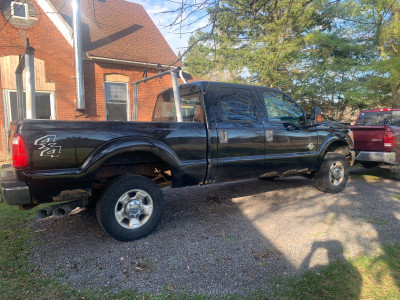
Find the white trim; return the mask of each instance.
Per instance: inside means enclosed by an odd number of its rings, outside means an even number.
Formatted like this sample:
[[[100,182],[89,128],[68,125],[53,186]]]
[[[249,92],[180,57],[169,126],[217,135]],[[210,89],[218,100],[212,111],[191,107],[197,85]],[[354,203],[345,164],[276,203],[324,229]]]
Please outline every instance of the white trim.
[[[9,92],[10,90],[3,89],[3,104],[4,112],[3,110],[4,118],[4,124],[6,129],[9,129],[10,124],[10,120],[9,113],[10,109]]]
[[[11,1],[11,16],[14,18],[24,19],[28,19],[29,17],[28,4],[26,3],[22,3],[18,1]],[[15,5],[19,5],[24,6],[25,10],[25,17],[18,16],[14,14],[14,7]]]
[[[16,93],[18,91],[11,89],[4,89],[3,92],[4,117],[6,127],[8,130],[9,124],[11,121],[11,109],[10,92],[14,92]],[[50,120],[56,120],[56,93],[53,91],[35,91],[35,93],[48,94],[50,95],[50,114],[51,112]],[[26,92],[25,89],[24,92]]]
[[[50,118],[51,120],[55,120],[57,119],[56,112],[56,93],[54,92],[50,92],[50,102],[51,114]]]
[[[47,0],[37,0],[37,3],[50,19],[54,24],[60,32],[66,39],[68,43],[73,47],[73,43],[72,30],[68,23],[60,16],[58,12],[52,4]]]

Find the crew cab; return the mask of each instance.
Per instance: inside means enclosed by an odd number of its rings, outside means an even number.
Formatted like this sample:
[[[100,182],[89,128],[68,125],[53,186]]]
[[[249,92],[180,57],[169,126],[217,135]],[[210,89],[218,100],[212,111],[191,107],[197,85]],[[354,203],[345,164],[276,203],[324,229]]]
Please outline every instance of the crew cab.
[[[350,127],[354,134],[354,148],[356,155],[356,161],[364,166],[368,168],[378,166],[390,169],[394,178],[400,180],[400,170],[399,166],[400,160],[400,108],[381,108],[361,111],[354,125]]]
[[[38,211],[38,215],[42,217],[63,215],[77,207],[96,206],[97,219],[104,230],[117,240],[132,241],[148,234],[159,224],[164,208],[164,201],[160,187],[169,186],[173,188],[252,178],[266,178],[299,175],[314,178],[315,187],[324,192],[335,193],[344,190],[348,177],[348,167],[354,163],[352,131],[340,125],[321,123],[321,108],[313,107],[311,115],[307,113],[285,93],[276,89],[256,86],[202,81],[183,85],[166,90],[158,96],[153,113],[152,122],[133,122],[119,121],[103,122],[81,121],[27,120],[14,122],[11,128],[12,164],[3,165],[1,172],[1,190],[3,199],[10,205],[18,205],[22,208],[30,208],[39,204],[52,202],[54,205]]]

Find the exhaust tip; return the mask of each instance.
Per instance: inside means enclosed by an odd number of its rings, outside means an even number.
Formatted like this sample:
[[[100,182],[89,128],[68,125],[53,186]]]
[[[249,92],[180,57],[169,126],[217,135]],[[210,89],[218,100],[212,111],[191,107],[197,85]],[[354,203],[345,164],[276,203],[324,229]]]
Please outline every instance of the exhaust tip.
[[[51,207],[46,207],[36,212],[36,218],[38,219],[42,219],[48,217],[50,217],[51,216],[53,212],[53,208]]]
[[[62,217],[69,214],[72,211],[70,206],[66,205],[64,205],[64,206],[56,208],[53,211],[53,216],[57,218]]]
[[[57,207],[59,208],[55,208],[53,211],[53,216],[57,218],[64,216],[66,213],[63,207]]]
[[[43,209],[42,209],[38,211],[37,210],[35,217],[36,215],[36,219],[43,219],[47,217],[48,217],[47,211]]]

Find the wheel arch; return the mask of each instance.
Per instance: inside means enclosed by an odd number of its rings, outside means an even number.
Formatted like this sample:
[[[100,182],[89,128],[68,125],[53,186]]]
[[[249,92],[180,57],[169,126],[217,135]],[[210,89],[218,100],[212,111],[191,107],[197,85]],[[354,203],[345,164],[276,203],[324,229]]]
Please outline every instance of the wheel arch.
[[[137,174],[152,178],[156,176],[154,171],[150,171],[152,167],[164,171],[169,170],[172,181],[178,171],[179,172],[181,163],[173,150],[166,144],[150,138],[137,138],[136,136],[135,140],[129,139],[120,139],[109,142],[103,145],[91,153],[82,166],[82,171],[92,175],[92,189],[95,185],[96,181],[102,178],[112,178],[119,175],[132,174]]]
[[[327,137],[323,143],[320,149],[320,158],[319,167],[320,167],[324,158],[327,153],[337,153],[341,154],[345,156],[347,161],[350,166],[353,164],[353,160],[351,152],[352,146],[353,145],[351,139],[344,134],[339,133],[335,133]]]

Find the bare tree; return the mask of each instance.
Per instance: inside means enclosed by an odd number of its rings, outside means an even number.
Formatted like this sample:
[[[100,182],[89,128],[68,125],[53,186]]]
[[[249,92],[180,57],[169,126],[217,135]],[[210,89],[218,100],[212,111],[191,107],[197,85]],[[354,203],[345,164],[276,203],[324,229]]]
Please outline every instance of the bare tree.
[[[166,14],[174,16],[169,24],[165,24],[165,28],[169,28],[172,32],[181,36],[184,35],[193,35],[199,32],[204,33],[197,40],[186,48],[174,64],[182,60],[182,59],[197,43],[208,40],[213,40],[215,37],[215,33],[217,20],[220,9],[220,0],[184,0],[180,1],[168,0],[166,1],[177,6],[173,9],[161,12],[158,14]]]

